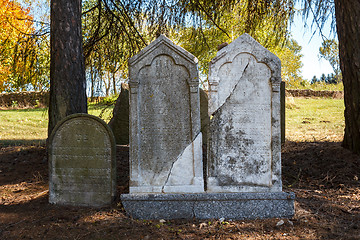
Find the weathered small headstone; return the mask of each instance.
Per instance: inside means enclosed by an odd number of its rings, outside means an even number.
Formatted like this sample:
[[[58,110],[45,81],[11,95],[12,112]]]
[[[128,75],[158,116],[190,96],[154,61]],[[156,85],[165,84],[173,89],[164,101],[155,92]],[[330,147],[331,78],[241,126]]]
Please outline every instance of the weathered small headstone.
[[[174,44],[162,35],[147,47],[129,60],[130,110],[130,166],[131,170],[130,179],[130,193],[181,193],[202,192],[204,187],[202,168],[202,136],[200,130],[200,112],[198,78],[196,58],[192,55]]]
[[[115,149],[115,140],[111,130],[103,120],[94,116],[86,114],[75,114],[69,116],[61,121],[54,129],[49,139],[49,202],[55,204],[78,206],[88,206],[99,207],[109,205],[114,200],[116,191],[116,172]]]
[[[116,142],[116,144],[121,145],[125,145],[129,144],[129,88],[128,84],[122,83],[121,86],[121,90],[113,111],[113,116],[109,123],[108,124],[109,126],[112,130],[114,134]]]

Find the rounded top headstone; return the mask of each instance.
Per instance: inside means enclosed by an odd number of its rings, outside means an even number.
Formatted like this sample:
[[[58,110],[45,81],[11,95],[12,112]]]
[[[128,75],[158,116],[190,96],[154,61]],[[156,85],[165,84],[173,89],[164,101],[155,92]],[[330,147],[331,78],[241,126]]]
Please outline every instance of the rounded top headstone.
[[[116,176],[115,139],[111,130],[104,121],[95,116],[81,113],[68,116],[59,122],[54,129],[49,138],[49,202],[55,204],[78,206],[85,206],[100,207],[110,205],[115,197],[116,187]]]

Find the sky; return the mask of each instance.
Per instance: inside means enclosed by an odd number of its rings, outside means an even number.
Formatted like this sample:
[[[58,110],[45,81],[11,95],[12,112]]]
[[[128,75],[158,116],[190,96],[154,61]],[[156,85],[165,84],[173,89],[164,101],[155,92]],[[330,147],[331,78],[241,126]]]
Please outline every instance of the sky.
[[[309,27],[304,28],[304,22],[301,15],[299,14],[294,17],[294,23],[290,26],[290,30],[294,39],[295,39],[302,48],[301,52],[303,55],[302,61],[303,65],[302,70],[302,75],[304,79],[311,80],[315,74],[318,79],[323,73],[326,75],[334,72],[329,62],[323,59],[319,59],[319,49],[323,41],[321,37],[318,32],[314,36],[312,30],[316,28],[310,29],[312,19],[308,19],[307,23]],[[334,34],[330,34],[330,25],[331,21],[329,20],[322,31],[326,37],[330,39],[334,38]]]

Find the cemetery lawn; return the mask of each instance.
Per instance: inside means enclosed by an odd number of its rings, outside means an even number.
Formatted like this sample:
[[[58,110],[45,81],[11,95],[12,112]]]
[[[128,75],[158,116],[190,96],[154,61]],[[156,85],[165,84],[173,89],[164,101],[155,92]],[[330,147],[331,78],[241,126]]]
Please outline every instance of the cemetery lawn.
[[[33,144],[28,134],[44,131],[35,136],[40,140],[46,138],[46,118],[42,110],[7,110],[0,113],[0,239],[204,239],[360,239],[360,156],[355,155],[341,147],[343,123],[343,105],[342,100],[294,98],[291,107],[288,99],[286,134],[287,141],[282,148],[282,170],[284,191],[291,191],[296,193],[295,216],[291,219],[276,219],[232,221],[228,219],[221,221],[215,219],[203,221],[197,220],[148,221],[136,220],[127,217],[118,199],[111,207],[98,209],[94,208],[55,206],[48,203],[48,164],[44,142]],[[126,193],[128,188],[128,146],[117,146],[118,194]],[[15,125],[25,125],[19,130]],[[95,108],[94,112],[99,114],[100,110]],[[13,133],[7,135],[9,127]],[[4,141],[3,136],[7,136],[8,142]]]
[[[286,133],[285,135],[287,140],[292,141],[308,141],[312,142],[321,141],[342,141],[344,133],[344,103],[343,99],[319,98],[300,98],[286,97],[286,125],[285,129]]]
[[[300,98],[286,97],[286,140],[291,141],[342,141],[344,126],[344,104],[342,99],[318,98]],[[0,111],[0,145],[17,145],[44,144],[47,137],[48,114],[47,109],[10,109]],[[101,117],[106,122],[110,121],[112,114],[113,106],[101,104],[89,104],[89,114]]]
[[[48,116],[48,110],[45,108],[37,108],[35,109],[16,109],[0,110],[0,147],[3,145],[40,145],[45,144],[47,136]],[[112,112],[113,106],[102,105],[96,104],[89,104],[89,114],[99,116],[107,122],[111,119]]]

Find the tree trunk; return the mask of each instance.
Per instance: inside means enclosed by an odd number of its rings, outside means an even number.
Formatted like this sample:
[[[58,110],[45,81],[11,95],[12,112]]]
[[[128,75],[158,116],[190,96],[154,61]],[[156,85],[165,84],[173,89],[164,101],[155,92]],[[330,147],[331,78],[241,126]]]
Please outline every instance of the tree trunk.
[[[116,80],[116,71],[114,72],[112,72],[112,77],[113,85],[113,89],[114,95],[117,95]]]
[[[360,153],[360,46],[360,19],[359,15],[360,11],[360,1],[342,0],[335,0],[335,7],[337,31],[339,42],[339,47],[340,67],[342,72],[344,88],[345,114],[345,131],[343,143],[343,147],[348,149],[355,153]]]
[[[91,85],[91,100],[93,100],[95,93],[95,75],[94,68],[91,63],[90,69]]]
[[[51,56],[50,71],[50,92],[49,115],[48,135],[50,136],[51,132],[57,123],[66,116],[76,113],[87,113],[86,83],[84,61],[82,46],[81,21],[81,0],[51,0],[51,18],[50,33],[51,31],[50,44],[51,47],[50,52]]]

